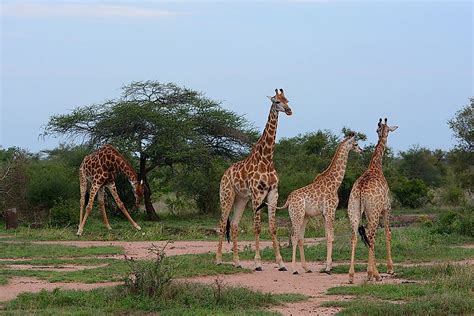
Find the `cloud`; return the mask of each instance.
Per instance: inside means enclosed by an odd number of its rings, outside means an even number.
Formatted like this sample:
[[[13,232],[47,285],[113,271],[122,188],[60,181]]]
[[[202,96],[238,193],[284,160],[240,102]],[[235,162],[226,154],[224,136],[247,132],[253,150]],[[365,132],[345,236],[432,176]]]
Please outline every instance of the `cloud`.
[[[26,4],[3,4],[1,7],[1,16],[26,17],[80,17],[103,18],[153,18],[183,14],[175,11],[163,10],[151,7],[141,7],[129,5],[107,4],[98,4],[94,3],[86,4],[71,3],[51,4],[38,4],[28,3]]]

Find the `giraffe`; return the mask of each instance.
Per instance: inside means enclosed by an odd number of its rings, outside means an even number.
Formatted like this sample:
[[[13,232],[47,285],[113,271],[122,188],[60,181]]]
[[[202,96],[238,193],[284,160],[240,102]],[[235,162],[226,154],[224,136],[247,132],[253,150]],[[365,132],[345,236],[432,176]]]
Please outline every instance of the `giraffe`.
[[[311,184],[295,190],[290,193],[284,206],[276,209],[287,208],[288,210],[292,224],[292,229],[291,240],[293,248],[292,255],[292,266],[293,274],[298,274],[295,263],[296,259],[296,247],[298,243],[302,266],[306,273],[311,272],[306,263],[304,253],[304,236],[306,225],[310,218],[322,214],[325,220],[325,230],[327,246],[326,273],[330,273],[332,266],[332,245],[334,237],[334,222],[336,209],[339,202],[338,191],[344,177],[349,153],[351,150],[359,154],[363,151],[359,146],[355,138],[355,134],[352,132],[340,142],[329,166],[313,180]]]
[[[268,210],[269,226],[276,258],[280,271],[287,271],[282,259],[276,234],[277,230],[276,226],[275,209],[278,197],[278,178],[273,161],[273,157],[279,112],[283,112],[287,115],[292,115],[292,111],[288,104],[288,100],[285,96],[283,89],[275,89],[275,95],[269,98],[272,103],[265,128],[260,138],[254,146],[250,154],[247,158],[232,165],[224,172],[220,185],[220,200],[221,208],[220,229],[216,260],[217,265],[222,263],[222,245],[225,232],[230,243],[229,229],[231,230],[233,245],[233,262],[236,267],[240,266],[237,244],[238,226],[247,202],[251,199],[254,216],[255,251],[255,271],[262,271],[259,240],[261,229],[261,210],[265,205],[264,199],[266,198],[269,205]],[[234,209],[232,220],[228,220],[232,209]]]
[[[142,228],[132,219],[120,198],[119,198],[115,184],[115,178],[118,173],[123,173],[129,180],[132,186],[136,201],[137,209],[143,194],[144,189],[143,180],[138,181],[138,176],[129,162],[111,145],[108,144],[103,146],[97,151],[85,157],[82,162],[79,170],[80,186],[80,221],[77,233],[78,236],[82,235],[84,226],[93,206],[94,200],[97,193],[99,203],[103,218],[103,222],[107,229],[111,229],[106,213],[104,200],[105,192],[105,186],[109,190],[118,206],[128,220],[138,231]],[[88,203],[84,214],[86,193],[89,181],[91,186]]]
[[[383,214],[385,230],[387,253],[387,272],[393,275],[393,263],[391,255],[391,233],[389,225],[389,220],[391,208],[389,197],[389,190],[388,185],[383,173],[382,162],[384,152],[389,132],[395,131],[399,126],[388,126],[386,117],[383,124],[381,119],[379,120],[377,132],[379,140],[376,146],[367,170],[356,180],[351,191],[348,206],[348,214],[352,229],[351,248],[351,263],[349,273],[349,282],[353,284],[354,278],[354,273],[355,249],[357,241],[357,228],[365,244],[369,246],[368,267],[367,271],[369,282],[374,276],[377,281],[382,280],[376,267],[375,256],[375,239],[376,229],[379,223],[380,214]],[[363,212],[365,212],[368,223],[368,232],[367,235],[363,226],[358,228]]]

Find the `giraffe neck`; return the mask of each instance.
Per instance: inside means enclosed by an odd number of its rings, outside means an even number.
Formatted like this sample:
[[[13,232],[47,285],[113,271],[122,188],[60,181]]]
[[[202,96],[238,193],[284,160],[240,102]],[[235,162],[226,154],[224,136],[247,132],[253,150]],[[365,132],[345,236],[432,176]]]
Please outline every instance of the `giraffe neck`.
[[[386,138],[380,138],[376,146],[370,162],[369,164],[369,168],[368,169],[373,171],[382,172],[382,162],[385,149],[386,145]]]
[[[275,144],[276,134],[278,122],[278,111],[273,109],[273,106],[270,111],[266,125],[261,137],[257,142],[252,152],[251,157],[255,158],[255,159],[259,160],[263,158],[271,163],[273,160],[274,148]]]
[[[128,160],[124,158],[120,152],[119,152],[114,148],[112,148],[114,154],[116,158],[116,163],[118,166],[118,170],[125,175],[132,184],[138,182],[138,176],[134,169]]]
[[[344,177],[348,159],[350,148],[347,146],[345,146],[345,141],[338,146],[331,162],[327,169],[321,173],[321,176],[326,177],[331,177],[335,179],[334,183],[336,190],[340,186],[342,182]],[[318,178],[317,176],[315,180]]]

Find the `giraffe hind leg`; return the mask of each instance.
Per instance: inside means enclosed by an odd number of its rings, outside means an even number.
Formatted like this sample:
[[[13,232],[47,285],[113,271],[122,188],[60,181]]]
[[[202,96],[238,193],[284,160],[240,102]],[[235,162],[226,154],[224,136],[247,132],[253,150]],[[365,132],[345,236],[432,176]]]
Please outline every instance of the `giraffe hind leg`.
[[[230,221],[229,219],[230,213],[234,204],[235,196],[235,192],[230,182],[226,177],[221,180],[220,191],[220,195],[221,217],[219,223],[219,227],[218,242],[216,254],[216,264],[222,264],[222,248],[224,239],[224,235],[226,235],[229,242],[230,242]]]
[[[274,188],[268,192],[267,197],[268,206],[269,228],[271,234],[272,244],[274,249],[276,262],[279,267],[278,271],[287,271],[280,252],[279,243],[277,238],[276,215],[276,205],[278,201],[278,188]]]

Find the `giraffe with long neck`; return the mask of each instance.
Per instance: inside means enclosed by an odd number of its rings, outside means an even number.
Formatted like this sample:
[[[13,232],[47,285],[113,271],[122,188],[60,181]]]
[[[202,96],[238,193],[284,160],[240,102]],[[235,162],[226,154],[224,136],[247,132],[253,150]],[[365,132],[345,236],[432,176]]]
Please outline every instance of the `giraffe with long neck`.
[[[77,235],[82,235],[84,226],[93,206],[94,201],[96,194],[98,197],[99,205],[102,213],[104,225],[110,230],[111,228],[106,214],[104,198],[105,196],[105,188],[107,188],[113,197],[117,205],[133,227],[140,231],[141,228],[131,217],[118,195],[115,183],[115,177],[120,173],[124,174],[128,179],[132,186],[135,197],[136,206],[137,208],[142,197],[144,188],[143,181],[139,181],[137,174],[129,162],[112,146],[107,144],[95,152],[85,157],[82,162],[79,170],[80,186],[80,220]],[[88,184],[90,182],[90,191],[87,206],[85,204],[86,195]]]
[[[368,266],[367,270],[369,281],[375,278],[378,282],[381,278],[376,266],[375,255],[375,239],[376,229],[379,223],[380,215],[383,215],[385,231],[387,252],[387,272],[393,275],[393,263],[391,255],[391,233],[389,223],[391,208],[389,196],[389,188],[383,173],[383,169],[382,162],[389,132],[395,131],[399,126],[388,126],[386,117],[383,124],[380,118],[377,131],[378,137],[378,141],[367,170],[356,180],[351,191],[348,206],[348,214],[352,229],[351,248],[351,261],[349,273],[349,282],[353,283],[354,279],[355,249],[357,241],[357,229],[364,243],[369,247]],[[367,234],[363,226],[359,226],[363,212],[365,213],[368,223]]]
[[[245,159],[234,164],[225,171],[220,184],[220,197],[221,211],[219,241],[216,256],[216,263],[220,264],[222,260],[222,245],[225,233],[229,242],[232,234],[233,250],[233,262],[235,266],[240,266],[237,241],[238,233],[238,226],[247,202],[251,200],[254,217],[255,249],[255,270],[262,271],[259,240],[261,229],[261,210],[265,205],[264,199],[266,198],[268,205],[269,226],[276,260],[281,271],[286,271],[280,252],[276,232],[277,232],[275,214],[278,195],[278,176],[273,164],[273,157],[279,112],[284,112],[288,115],[292,114],[288,101],[282,89],[276,89],[274,97],[268,97],[272,103],[266,125],[261,137],[254,146],[249,156]],[[233,208],[233,215],[232,220],[228,219]]]
[[[291,240],[293,249],[292,256],[292,266],[293,274],[298,274],[295,264],[296,260],[296,247],[299,246],[300,257],[303,269],[307,272],[311,272],[306,263],[304,253],[304,234],[307,223],[311,217],[322,215],[325,220],[325,231],[327,246],[326,273],[330,273],[332,266],[332,247],[334,236],[334,222],[336,209],[339,202],[338,191],[344,177],[349,154],[351,150],[358,153],[362,152],[355,138],[355,134],[351,133],[341,141],[328,168],[318,175],[311,184],[295,190],[290,193],[284,206],[278,208],[288,208],[288,210],[292,224],[292,229]]]

